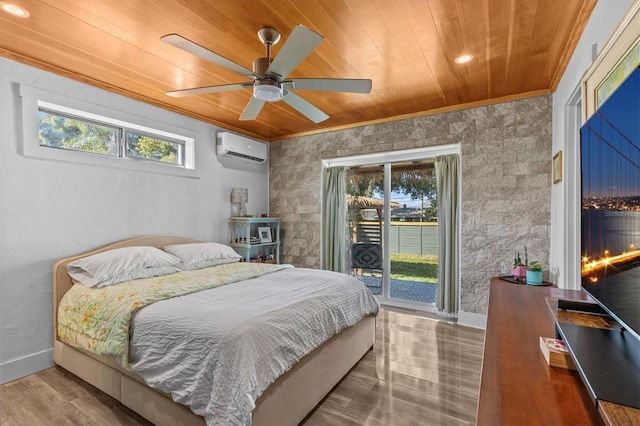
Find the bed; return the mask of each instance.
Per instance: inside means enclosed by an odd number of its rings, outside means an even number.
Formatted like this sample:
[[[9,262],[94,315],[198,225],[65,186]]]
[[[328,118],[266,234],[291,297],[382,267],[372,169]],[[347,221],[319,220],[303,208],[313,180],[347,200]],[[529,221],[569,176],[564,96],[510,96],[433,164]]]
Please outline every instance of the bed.
[[[193,413],[187,406],[174,402],[169,394],[150,388],[142,378],[110,357],[100,356],[62,338],[58,332],[58,308],[64,295],[71,290],[74,284],[67,270],[68,264],[85,257],[115,249],[138,246],[149,246],[161,249],[169,245],[195,243],[200,241],[180,237],[162,236],[144,236],[125,240],[91,251],[57,261],[53,269],[53,294],[54,362],[117,400],[157,425],[205,424],[204,418]],[[278,378],[257,398],[251,417],[252,425],[292,425],[300,423],[326,395],[373,346],[375,339],[375,313],[365,316],[355,324],[334,335],[305,356]]]

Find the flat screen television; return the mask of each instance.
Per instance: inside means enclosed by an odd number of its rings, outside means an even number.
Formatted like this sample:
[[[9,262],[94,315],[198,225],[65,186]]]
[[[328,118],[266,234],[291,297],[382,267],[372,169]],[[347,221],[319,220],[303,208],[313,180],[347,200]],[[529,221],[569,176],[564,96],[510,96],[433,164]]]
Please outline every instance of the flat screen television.
[[[589,119],[581,129],[581,214],[582,288],[588,293],[613,317],[636,338],[640,340],[640,66],[633,71],[610,97]]]

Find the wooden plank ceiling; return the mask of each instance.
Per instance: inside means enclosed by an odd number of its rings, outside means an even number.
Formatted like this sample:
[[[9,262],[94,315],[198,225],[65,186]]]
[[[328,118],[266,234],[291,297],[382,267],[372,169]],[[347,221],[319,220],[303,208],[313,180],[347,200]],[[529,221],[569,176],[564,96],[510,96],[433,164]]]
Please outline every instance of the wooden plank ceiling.
[[[0,12],[0,55],[263,140],[272,141],[300,135],[522,98],[554,91],[597,0],[151,0],[11,0],[31,13],[27,19]],[[175,32],[250,69],[255,58],[265,56],[265,49],[255,33],[267,25],[280,31],[283,40],[273,48],[274,56],[297,24],[303,24],[326,38],[289,76],[308,78],[368,78],[374,82],[371,95],[308,91],[295,92],[331,116],[328,120],[315,125],[283,102],[266,104],[256,121],[238,120],[251,95],[251,89],[171,99],[165,91],[249,81],[240,76],[160,41],[161,36]],[[473,61],[459,66],[453,60],[460,54],[473,54]]]

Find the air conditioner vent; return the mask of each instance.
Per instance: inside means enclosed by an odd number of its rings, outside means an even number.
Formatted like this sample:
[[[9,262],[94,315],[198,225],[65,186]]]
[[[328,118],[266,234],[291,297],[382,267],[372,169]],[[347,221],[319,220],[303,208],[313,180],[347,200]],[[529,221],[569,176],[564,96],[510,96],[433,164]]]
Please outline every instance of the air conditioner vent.
[[[253,162],[257,162],[261,163],[265,161],[265,160],[266,159],[262,158],[255,157],[237,152],[229,151],[225,154],[227,155],[236,157],[252,161]]]

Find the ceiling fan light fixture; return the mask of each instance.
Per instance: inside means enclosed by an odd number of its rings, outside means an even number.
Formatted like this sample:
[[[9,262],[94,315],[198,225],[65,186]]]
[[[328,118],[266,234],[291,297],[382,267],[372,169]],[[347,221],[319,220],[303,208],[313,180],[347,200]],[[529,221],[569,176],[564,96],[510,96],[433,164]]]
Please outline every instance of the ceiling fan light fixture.
[[[254,82],[253,92],[254,98],[267,102],[276,102],[282,100],[284,94],[283,89],[277,82],[266,80]]]

